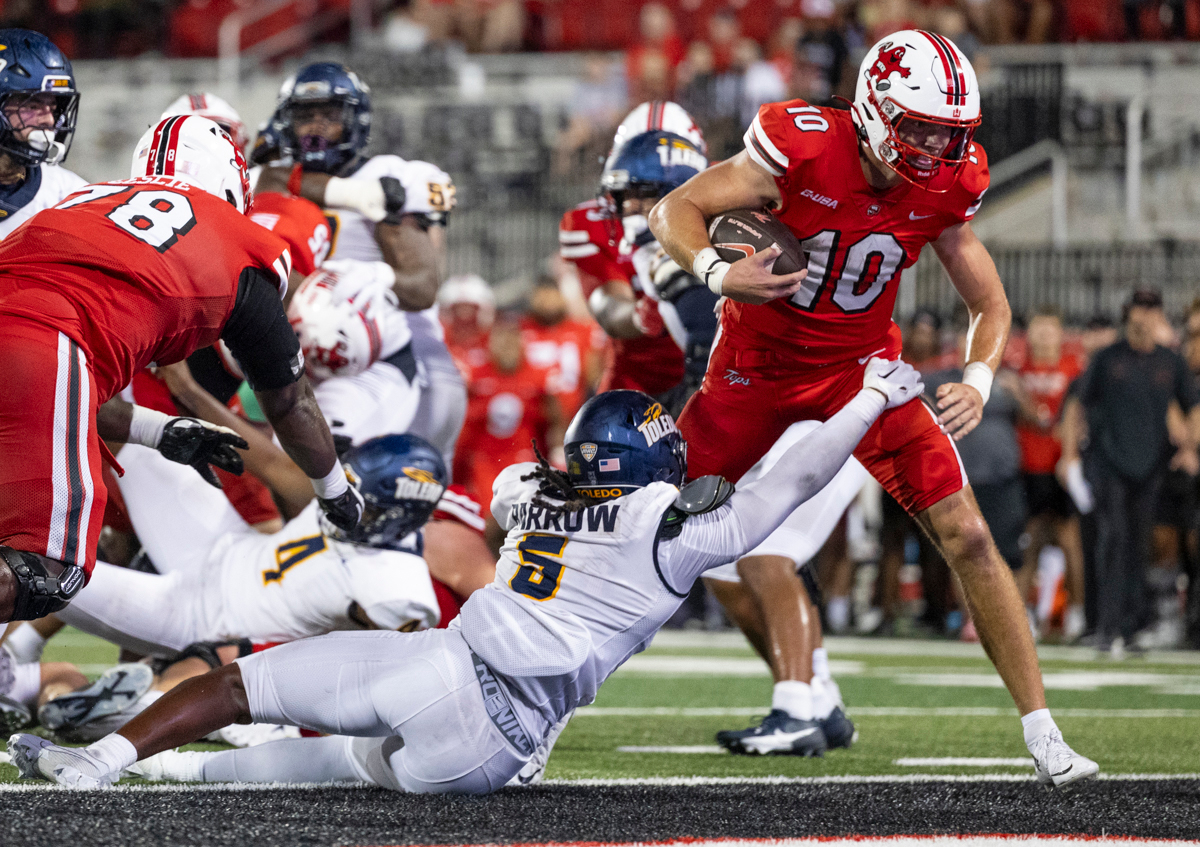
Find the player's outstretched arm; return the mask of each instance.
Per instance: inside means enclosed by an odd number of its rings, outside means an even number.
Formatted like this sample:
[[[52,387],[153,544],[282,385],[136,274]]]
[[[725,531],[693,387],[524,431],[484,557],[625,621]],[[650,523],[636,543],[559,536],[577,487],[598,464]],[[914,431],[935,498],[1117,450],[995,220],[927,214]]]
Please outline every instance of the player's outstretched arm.
[[[382,252],[384,261],[391,267],[395,274],[394,292],[402,309],[409,311],[421,311],[435,304],[441,277],[439,252],[431,233],[421,226],[415,216],[406,215],[397,224],[379,223],[375,231],[375,238]]]
[[[670,551],[669,566],[673,586],[688,586],[704,571],[741,557],[765,540],[793,511],[827,485],[847,461],[866,432],[886,409],[895,408],[918,397],[924,387],[918,372],[903,361],[889,361],[876,358],[867,363],[863,389],[835,415],[789,449],[765,476],[739,489],[730,497],[728,510],[695,516],[686,522],[675,543],[683,546]]]
[[[771,271],[781,251],[773,247],[731,264],[720,260],[708,237],[707,222],[722,212],[743,208],[755,209],[778,205],[782,199],[773,177],[743,152],[700,173],[659,201],[649,215],[650,228],[662,247],[685,269],[690,269],[716,293],[745,303],[763,303],[796,293],[807,274],[806,270],[776,277]]]
[[[981,420],[983,407],[989,396],[993,375],[1000,364],[1011,324],[1011,310],[995,265],[986,248],[974,233],[969,223],[965,222],[948,228],[932,243],[952,282],[968,308],[970,320],[963,382],[942,384],[937,393],[938,420],[944,431],[957,441],[974,429]]]

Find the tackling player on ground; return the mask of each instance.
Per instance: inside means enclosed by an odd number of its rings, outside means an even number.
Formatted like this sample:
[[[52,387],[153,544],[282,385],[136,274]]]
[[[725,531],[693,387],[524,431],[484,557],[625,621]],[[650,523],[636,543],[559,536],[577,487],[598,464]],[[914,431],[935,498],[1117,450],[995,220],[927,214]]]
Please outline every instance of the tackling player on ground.
[[[497,480],[492,510],[508,532],[495,582],[472,595],[451,628],[420,633],[343,633],[295,642],[256,654],[177,686],[123,728],[83,750],[61,748],[33,735],[14,735],[8,745],[21,774],[77,788],[108,786],[137,761],[234,722],[289,723],[338,734],[326,738],[290,740],[229,753],[168,755],[142,764],[139,774],[190,781],[309,782],[363,781],[408,792],[487,793],[503,786],[526,764],[550,731],[569,711],[593,701],[602,682],[647,643],[677,609],[703,570],[739,557],[760,542],[796,507],[828,482],[885,408],[901,408],[921,392],[920,378],[908,364],[872,359],[845,406],[788,453],[762,479],[737,491],[723,478],[707,477],[684,486],[686,445],[662,405],[639,391],[601,393],[581,407],[565,437],[569,472],[554,471],[545,461],[511,466]]]
[[[1097,774],[1097,764],[1069,750],[1047,709],[1036,653],[1012,575],[999,555],[971,492],[953,443],[977,425],[1008,335],[1011,313],[995,265],[969,226],[988,184],[986,155],[972,139],[981,117],[975,73],[961,51],[943,37],[920,31],[901,31],[871,48],[860,69],[855,100],[849,113],[794,101],[763,106],[746,134],[747,150],[697,176],[667,197],[651,213],[651,227],[666,251],[727,299],[705,383],[681,415],[681,429],[692,445],[693,472],[740,478],[794,420],[827,418],[857,387],[863,366],[873,355],[898,356],[901,336],[891,319],[901,273],[931,243],[972,316],[964,381],[938,390],[936,415],[921,402],[886,412],[855,450],[855,456],[921,524],[959,577],[982,642],[1022,715],[1026,743],[1046,778],[1058,786]],[[723,211],[767,206],[791,229],[809,256],[807,272],[772,276],[777,245],[732,264],[722,261],[707,238],[706,222]],[[769,580],[755,589],[770,592]]]

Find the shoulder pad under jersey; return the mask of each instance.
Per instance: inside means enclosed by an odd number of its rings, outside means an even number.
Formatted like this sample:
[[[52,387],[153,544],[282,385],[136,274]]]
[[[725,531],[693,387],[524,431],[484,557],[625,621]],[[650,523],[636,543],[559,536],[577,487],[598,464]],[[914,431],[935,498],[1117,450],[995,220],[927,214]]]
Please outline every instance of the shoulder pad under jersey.
[[[672,506],[688,515],[700,514],[715,510],[728,501],[735,491],[735,486],[723,477],[718,475],[708,475],[689,482],[681,488]]]
[[[723,477],[716,475],[708,475],[692,481],[683,486],[672,504],[663,515],[659,530],[659,538],[674,538],[682,531],[683,525],[690,516],[706,513],[715,510],[725,503],[735,493],[735,486]]]

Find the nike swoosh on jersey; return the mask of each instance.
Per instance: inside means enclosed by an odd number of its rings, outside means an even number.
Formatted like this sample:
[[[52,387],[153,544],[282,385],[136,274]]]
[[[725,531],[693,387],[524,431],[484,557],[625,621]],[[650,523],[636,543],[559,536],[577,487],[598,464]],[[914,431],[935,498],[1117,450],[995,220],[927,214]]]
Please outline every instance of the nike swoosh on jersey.
[[[858,359],[858,364],[864,364],[877,353],[883,352],[888,348],[884,347],[872,352],[866,356]]]
[[[914,212],[910,212],[909,217],[910,221],[916,221],[926,219],[934,216],[933,214],[917,216]]]

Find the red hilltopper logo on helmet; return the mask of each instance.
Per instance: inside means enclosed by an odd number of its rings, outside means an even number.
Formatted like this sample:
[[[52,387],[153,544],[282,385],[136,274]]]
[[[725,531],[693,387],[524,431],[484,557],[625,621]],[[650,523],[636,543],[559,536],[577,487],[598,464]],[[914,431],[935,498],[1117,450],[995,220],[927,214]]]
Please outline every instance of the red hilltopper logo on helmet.
[[[893,72],[899,73],[902,78],[908,78],[911,73],[909,69],[902,67],[900,63],[906,52],[906,47],[902,45],[893,48],[890,41],[881,46],[877,60],[873,64],[868,74],[878,80],[887,80]]]

